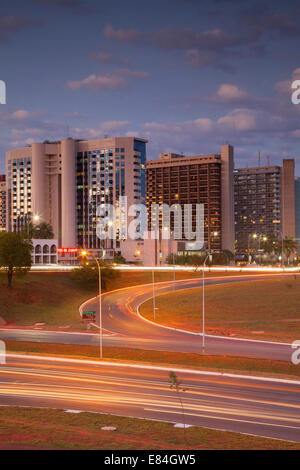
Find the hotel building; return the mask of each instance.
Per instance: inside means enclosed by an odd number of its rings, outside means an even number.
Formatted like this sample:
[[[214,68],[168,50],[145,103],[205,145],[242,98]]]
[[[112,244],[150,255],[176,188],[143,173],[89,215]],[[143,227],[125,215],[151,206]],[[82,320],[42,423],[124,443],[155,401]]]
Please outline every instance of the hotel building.
[[[184,204],[192,204],[192,223],[195,224],[196,210],[196,204],[204,204],[204,235],[205,247],[210,250],[227,250],[234,251],[234,216],[233,183],[234,155],[233,147],[229,145],[223,145],[220,154],[216,154],[192,156],[186,156],[170,153],[160,154],[158,160],[147,161],[147,207],[149,216],[152,204],[180,205],[183,209]],[[188,252],[193,250],[198,251],[197,246],[187,240],[183,240],[178,245],[178,251]],[[171,217],[171,232],[174,231],[174,218]],[[160,218],[160,233],[162,229],[162,218]],[[148,229],[152,230],[149,222]]]
[[[127,205],[145,203],[146,179],[146,140],[133,137],[118,137],[90,140],[75,140],[71,138],[53,142],[35,143],[25,148],[10,150],[6,155],[7,187],[7,231],[20,231],[28,220],[32,220],[36,217],[51,224],[59,247],[66,248],[82,247],[92,250],[104,250],[110,257],[115,252],[122,252],[122,214],[118,213],[119,196],[127,196]],[[117,236],[115,240],[100,240],[96,235],[97,221],[97,206],[103,203],[113,204],[116,209]]]
[[[6,183],[6,179],[5,175],[0,175],[0,233],[5,231],[6,229]]]
[[[236,169],[234,173],[235,235],[236,251],[241,252],[251,249],[255,249],[258,242],[252,239],[254,234],[257,238],[264,236],[277,238],[286,237],[295,238],[295,165],[293,159],[284,159],[282,166],[271,166]]]

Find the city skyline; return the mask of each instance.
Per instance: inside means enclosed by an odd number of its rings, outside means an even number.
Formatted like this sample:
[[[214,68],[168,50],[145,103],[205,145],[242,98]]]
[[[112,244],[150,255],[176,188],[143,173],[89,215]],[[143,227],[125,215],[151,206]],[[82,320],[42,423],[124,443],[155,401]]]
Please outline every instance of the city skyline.
[[[215,151],[222,145],[230,142],[235,148],[236,167],[256,166],[260,150],[262,166],[269,157],[272,165],[278,165],[283,157],[291,157],[296,159],[296,174],[300,175],[297,157],[300,107],[291,103],[291,81],[300,77],[296,54],[291,53],[299,42],[300,32],[294,19],[297,12],[296,1],[283,5],[279,2],[248,2],[247,9],[228,1],[199,2],[175,0],[141,5],[133,0],[124,5],[118,1],[99,5],[96,1],[82,2],[78,0],[32,0],[27,2],[14,1],[3,7],[0,17],[0,47],[3,65],[0,78],[7,83],[7,104],[0,107],[1,136],[0,153],[0,174],[5,172],[5,151],[47,139],[56,140],[69,137],[87,139],[118,135],[135,136],[149,140],[147,159],[156,159],[159,153],[174,152],[189,155]]]

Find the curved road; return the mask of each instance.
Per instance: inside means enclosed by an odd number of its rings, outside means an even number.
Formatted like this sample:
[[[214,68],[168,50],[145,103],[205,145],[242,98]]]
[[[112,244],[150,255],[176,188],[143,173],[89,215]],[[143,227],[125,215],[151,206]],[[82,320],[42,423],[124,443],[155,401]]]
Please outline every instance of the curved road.
[[[178,423],[182,423],[183,419],[176,392],[170,390],[168,382],[169,368],[110,363],[102,363],[62,359],[31,357],[16,355],[7,357],[7,364],[0,365],[0,405],[12,405],[59,408],[69,410],[80,410],[106,413]],[[300,443],[300,406],[299,402],[300,382],[284,381],[263,378],[259,379],[196,371],[174,370],[187,389],[182,395],[186,419],[186,424],[288,440]]]
[[[102,299],[103,329],[113,333],[103,337],[104,346],[124,347],[155,350],[202,353],[202,335],[176,331],[151,324],[138,317],[137,310],[139,305],[152,297],[153,288],[152,284],[148,284],[114,291],[104,294]],[[223,337],[210,336],[206,335],[206,353],[290,361],[293,350],[289,344]],[[37,330],[22,330],[3,328],[0,331],[0,339],[9,340],[31,341],[94,345],[99,343],[99,335],[94,333],[56,332]],[[260,275],[247,275],[206,278],[206,285],[213,285],[279,278],[296,276],[289,274],[264,274]],[[178,290],[202,286],[202,281],[198,279],[176,281],[175,287],[172,282],[159,283],[155,285],[156,295],[169,292],[174,288]],[[98,310],[98,297],[89,300],[81,307],[85,310]],[[199,316],[201,316],[201,306],[198,305],[194,307],[199,310]]]

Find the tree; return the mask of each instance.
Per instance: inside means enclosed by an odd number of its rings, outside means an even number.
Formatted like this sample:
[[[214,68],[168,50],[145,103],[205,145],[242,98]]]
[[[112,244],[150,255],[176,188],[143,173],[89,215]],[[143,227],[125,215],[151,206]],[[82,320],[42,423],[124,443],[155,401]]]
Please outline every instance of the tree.
[[[0,268],[7,273],[8,283],[8,287],[11,287],[14,274],[20,275],[24,275],[30,270],[32,261],[31,260],[31,256],[32,244],[21,235],[16,233],[4,233],[0,235]]]
[[[206,254],[206,252],[205,251],[202,255],[196,254],[191,255],[188,260],[188,264],[193,265],[195,268],[195,270],[196,272],[198,268],[202,266],[205,260]]]
[[[123,256],[119,254],[120,255],[115,255],[113,259],[113,263],[118,264],[126,264],[126,260]]]
[[[46,222],[42,222],[36,225],[29,221],[25,226],[22,232],[22,236],[25,238],[36,239],[50,239],[54,238],[54,235],[52,226]]]
[[[53,239],[54,237],[53,229],[51,225],[50,224],[45,222],[41,222],[40,224],[34,226],[33,237],[33,238],[46,239]]]
[[[83,286],[88,287],[92,289],[97,288],[99,279],[98,267],[96,261],[92,261],[84,262],[83,261],[79,268],[75,268],[72,272],[71,277],[74,281]],[[102,260],[99,262],[101,269],[101,286],[104,291],[107,288],[108,282],[114,280],[120,273]]]
[[[184,392],[188,389],[183,388],[181,383],[178,379],[176,375],[172,370],[169,374],[169,379],[170,389],[175,389],[178,398],[180,402],[183,416],[184,434],[184,438],[186,442],[186,430],[185,413],[183,403],[181,396],[181,392]]]
[[[290,257],[293,253],[297,251],[298,246],[296,240],[292,239],[294,238],[285,237],[282,241],[283,249],[283,251],[287,258],[288,262],[289,265],[290,263]]]

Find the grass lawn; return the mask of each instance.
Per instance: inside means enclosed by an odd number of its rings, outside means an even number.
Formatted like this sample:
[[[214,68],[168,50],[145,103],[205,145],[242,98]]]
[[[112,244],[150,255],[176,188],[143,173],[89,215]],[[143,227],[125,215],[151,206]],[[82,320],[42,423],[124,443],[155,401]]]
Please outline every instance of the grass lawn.
[[[220,372],[231,372],[239,374],[267,376],[299,380],[300,372],[300,367],[289,362],[263,359],[256,359],[237,357],[224,356],[204,355],[192,353],[182,353],[163,351],[155,351],[125,348],[109,347],[104,347],[103,351],[104,355],[104,360],[109,361],[136,362],[134,363],[163,365],[167,366],[182,367]],[[95,346],[72,345],[13,341],[6,341],[7,353],[20,353],[44,355],[82,359],[99,359],[99,348]]]
[[[214,450],[231,449],[300,450],[300,444],[229,432],[219,431],[196,427],[186,429],[187,442],[185,442],[183,429],[174,428],[172,424],[86,412],[75,414],[67,413],[61,410],[14,407],[0,407],[0,449],[102,449],[106,450],[175,449],[210,449]],[[116,431],[102,431],[101,427],[110,425],[116,427]]]
[[[205,300],[206,330],[207,334],[226,335],[286,342],[291,342],[300,338],[300,278],[284,279],[278,278],[273,280],[248,282],[232,285],[206,286],[205,291]],[[178,328],[202,332],[202,287],[168,294],[159,295],[156,299],[156,320],[160,323]],[[153,307],[152,299],[141,306],[140,311],[146,318],[153,320]]]
[[[0,316],[6,321],[8,325],[32,325],[37,322],[44,323],[49,326],[66,326],[72,329],[80,329],[85,328],[81,321],[78,310],[80,304],[89,298],[97,295],[97,290],[80,287],[71,279],[70,273],[30,273],[26,277],[20,278],[14,278],[12,288],[8,290],[6,276],[3,274],[0,275]],[[108,290],[140,284],[148,283],[152,282],[152,276],[151,272],[121,272],[119,277],[108,286]],[[155,274],[155,278],[156,282],[173,280],[173,272],[160,272]],[[180,272],[175,274],[177,279],[183,279],[197,277],[201,276],[201,272]]]

